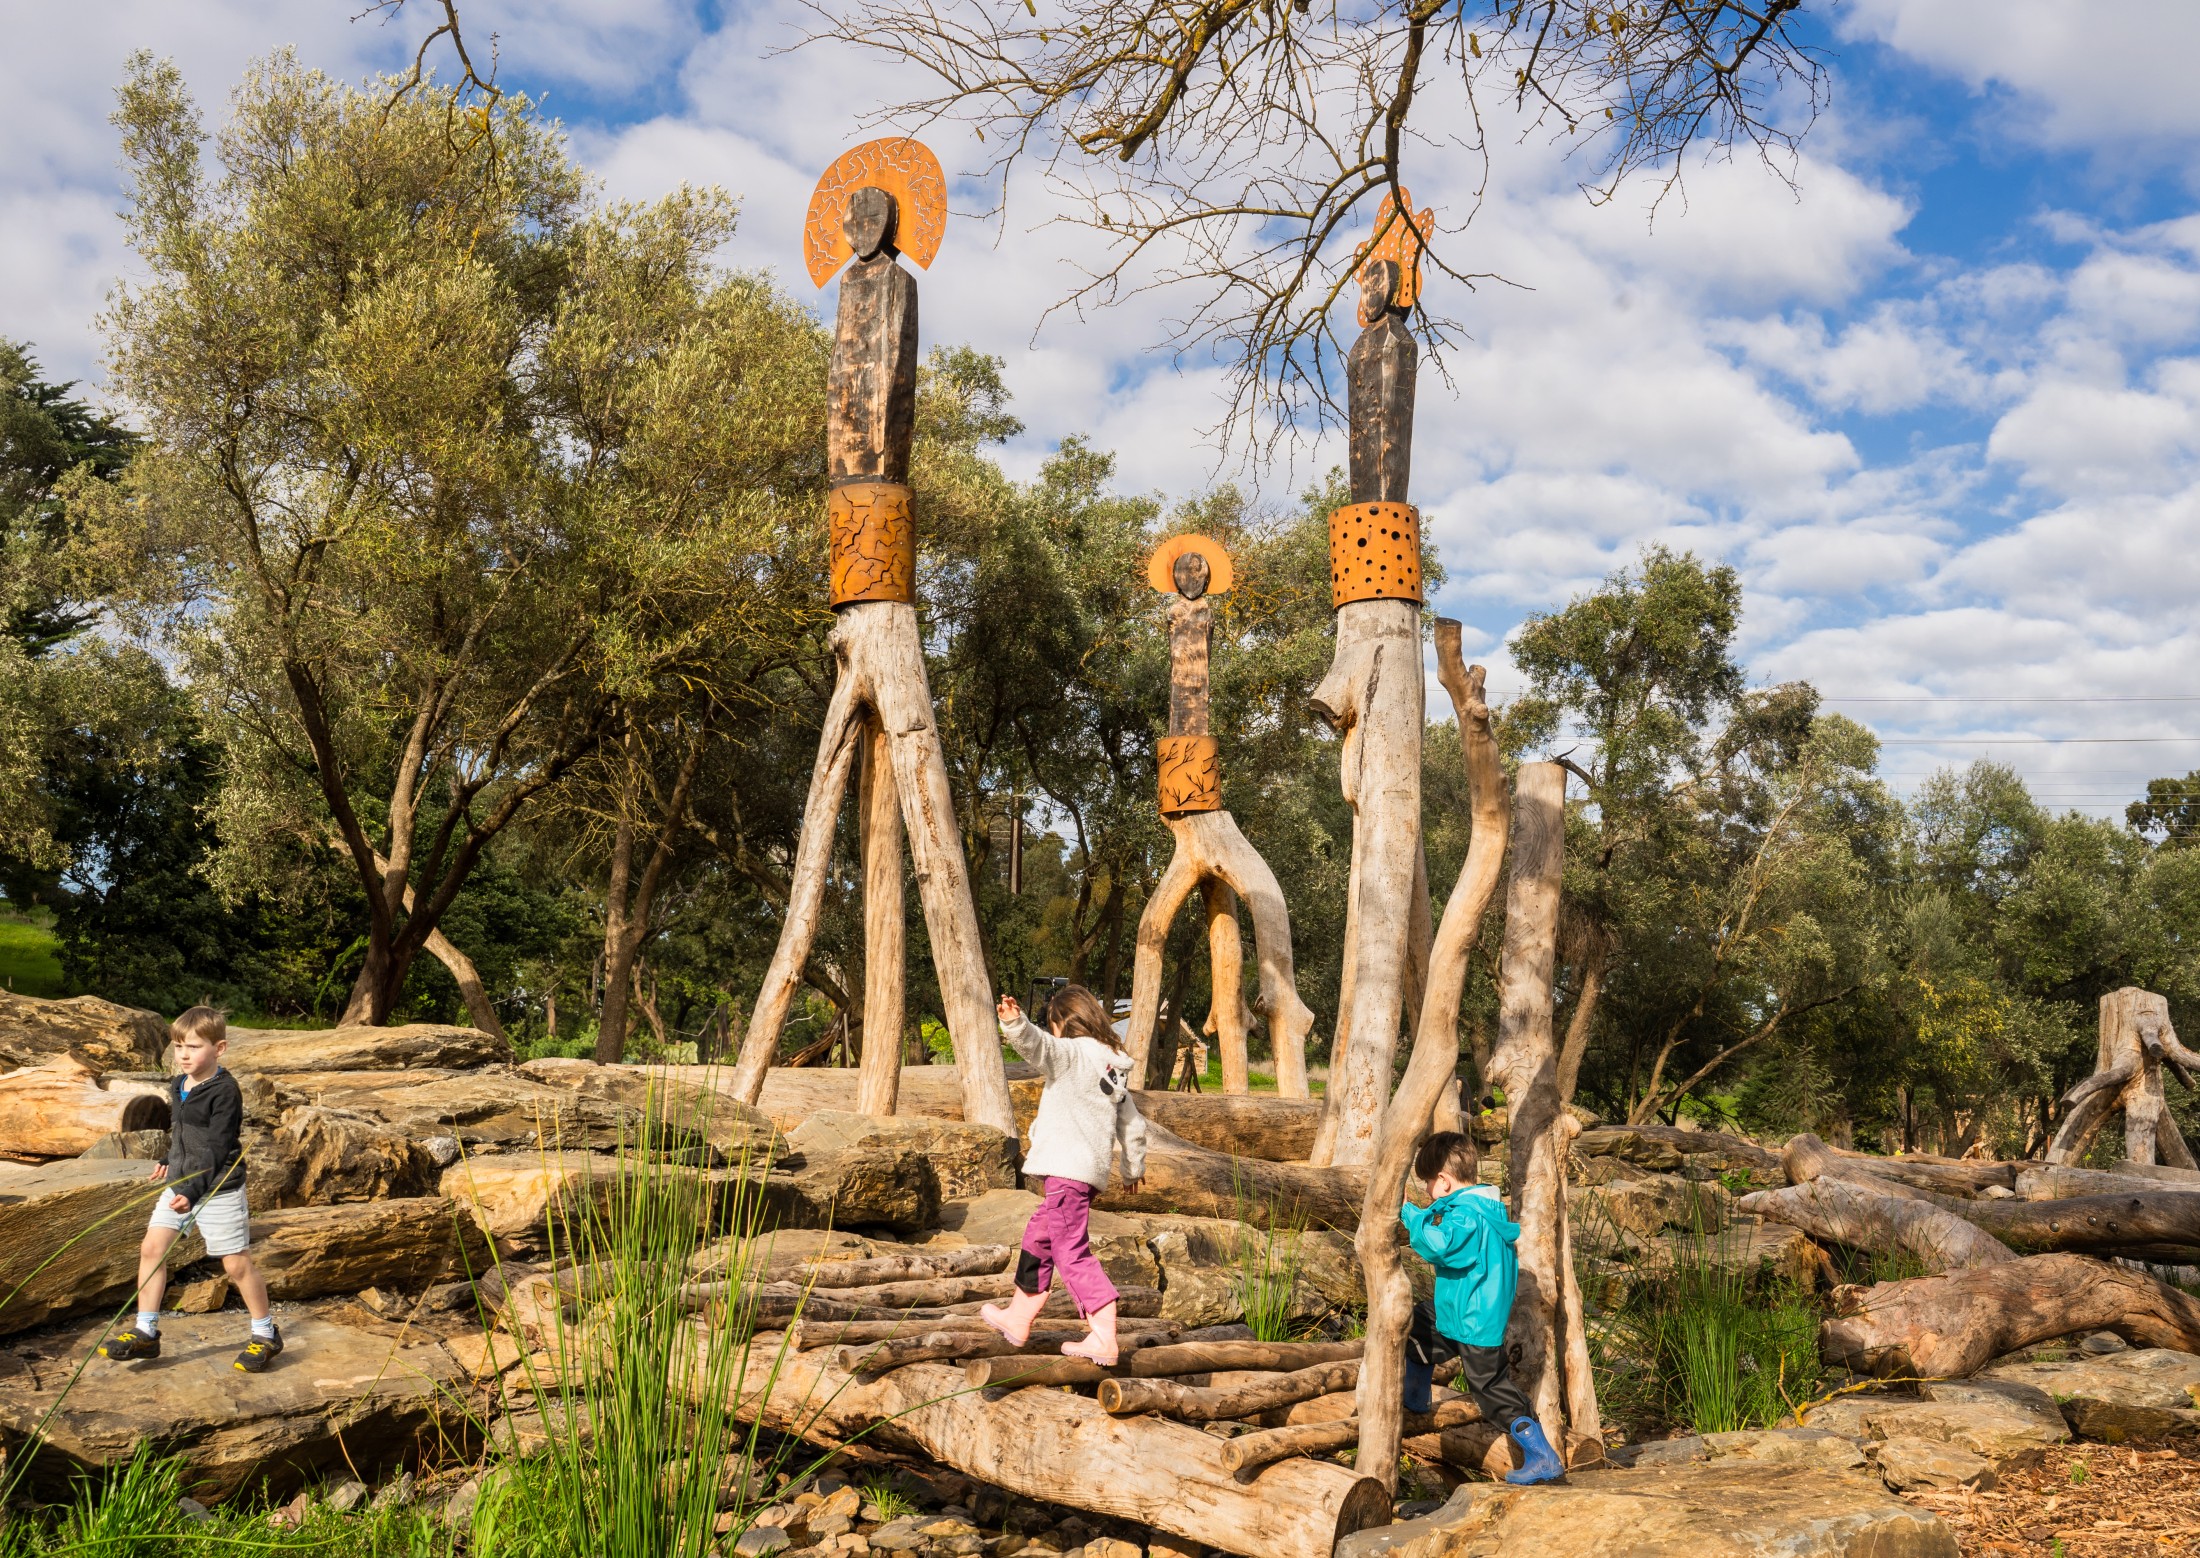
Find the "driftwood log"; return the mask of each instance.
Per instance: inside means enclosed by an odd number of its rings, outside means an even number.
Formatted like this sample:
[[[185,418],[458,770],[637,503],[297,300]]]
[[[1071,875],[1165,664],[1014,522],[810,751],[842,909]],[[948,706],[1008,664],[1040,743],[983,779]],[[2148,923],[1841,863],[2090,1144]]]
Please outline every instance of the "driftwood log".
[[[787,1325],[784,1333],[788,1347],[799,1352],[848,1345],[876,1345],[895,1340],[937,1335],[1001,1339],[975,1312],[931,1317],[897,1317],[881,1320],[839,1321],[807,1316]],[[1154,1336],[1166,1341],[1175,1341],[1184,1330],[1179,1322],[1157,1318],[1122,1316],[1117,1323],[1122,1335]],[[1072,1324],[1035,1324],[1031,1335],[1039,1345],[1082,1338],[1090,1329],[1081,1322]],[[964,1356],[987,1356],[986,1352],[972,1352]]]
[[[1172,1379],[1114,1378],[1101,1382],[1097,1396],[1102,1409],[1116,1416],[1151,1412],[1184,1422],[1205,1422],[1237,1419],[1352,1388],[1360,1381],[1361,1361],[1345,1360],[1285,1373],[1264,1372],[1241,1384],[1199,1386]]]
[[[1324,1106],[1319,1100],[1263,1094],[1236,1095],[1147,1090],[1133,1095],[1142,1116],[1195,1146],[1228,1155],[1277,1162],[1304,1162],[1309,1158]]]
[[[1368,1467],[1395,1490],[1398,1442],[1401,1434],[1403,1363],[1414,1295],[1395,1236],[1405,1182],[1424,1130],[1406,1127],[1430,1120],[1452,1082],[1458,1059],[1457,1021],[1471,952],[1503,866],[1509,820],[1502,766],[1491,732],[1482,667],[1463,663],[1460,623],[1439,617],[1436,629],[1440,679],[1451,697],[1464,749],[1473,826],[1467,856],[1435,934],[1411,1054],[1392,1106],[1394,1111],[1373,1163],[1355,1242],[1369,1297],[1366,1335],[1369,1367],[1360,1377],[1358,1412]]]
[[[1567,1279],[1573,1268],[1566,1216],[1566,1162],[1578,1124],[1562,1105],[1557,1086],[1558,1052],[1553,1026],[1553,987],[1559,890],[1563,864],[1565,771],[1558,763],[1523,763],[1516,774],[1505,934],[1499,973],[1499,1023],[1490,1068],[1508,1103],[1512,1216],[1522,1229],[1517,1245],[1519,1273],[1509,1338],[1520,1350],[1521,1382],[1547,1435],[1570,1465],[1601,1442],[1601,1427],[1579,1298]]]
[[[1278,1230],[1309,1227],[1348,1230],[1356,1229],[1365,1189],[1364,1171],[1242,1159],[1196,1147],[1151,1122],[1144,1180],[1134,1191],[1117,1175],[1093,1204],[1107,1211],[1178,1212],[1197,1216],[1232,1219]]]
[[[1739,1198],[1737,1209],[1799,1229],[1817,1239],[1867,1250],[1906,1250],[1933,1272],[1945,1272],[2015,1260],[2013,1250],[1973,1221],[1923,1200],[1886,1194],[1857,1180],[1826,1176],[1778,1190],[1760,1191]]]
[[[2068,1335],[2106,1329],[2140,1345],[2200,1353],[2200,1300],[2129,1267],[2081,1255],[2048,1254],[1835,1293],[1837,1313],[1820,1326],[1820,1351],[1829,1364],[1886,1377],[1964,1378],[2002,1354]]]
[[[874,1034],[860,1097],[874,1107],[896,1091],[883,1070],[899,1064],[900,932],[885,919],[902,914],[901,869],[895,830],[881,821],[889,789],[898,801],[962,1087],[964,1119],[1014,1133],[1016,1126],[996,1030],[983,947],[927,678],[914,598],[914,541],[907,483],[914,424],[918,313],[917,282],[897,263],[899,224],[937,221],[938,211],[903,210],[893,192],[867,185],[847,195],[842,231],[855,258],[841,280],[828,382],[827,448],[833,522],[836,678],[802,815],[781,936],[760,988],[735,1069],[733,1088],[744,1102],[757,1103],[818,930],[841,802],[856,754],[869,740],[873,750],[865,783],[864,874],[867,907],[866,1016],[895,1026]]]
[[[2200,1178],[2189,1184],[2167,1182],[2155,1177],[2119,1169],[2093,1170],[2061,1165],[2020,1165],[2014,1188],[2019,1198],[2034,1201],[2125,1193],[2148,1194],[2175,1189],[2200,1193]]]
[[[945,1304],[865,1301],[856,1295],[863,1290],[813,1290],[794,1284],[689,1284],[682,1295],[691,1309],[730,1308],[751,1316],[760,1327],[778,1327],[799,1319],[812,1322],[907,1321],[937,1322],[959,1313],[973,1315],[987,1302],[997,1302],[998,1295]],[[1127,1287],[1119,1289],[1119,1311],[1126,1318],[1158,1317],[1161,1296],[1157,1288]],[[1041,1315],[1067,1319],[1077,1312],[1065,1288],[1057,1287],[1049,1296]]]
[[[1363,1356],[1363,1342],[1353,1341],[1327,1343],[1243,1341],[1184,1341],[1158,1348],[1133,1359],[1128,1372],[1135,1376],[1185,1375],[1225,1370],[1301,1370],[1319,1365],[1356,1360]]]
[[[2161,1189],[2036,1201],[2009,1198],[1957,1203],[1951,1209],[2014,1249],[2029,1252],[2080,1252],[2178,1264],[2200,1261],[2200,1190]]]
[[[928,1330],[916,1335],[869,1343],[844,1343],[833,1349],[829,1360],[834,1367],[853,1373],[880,1373],[914,1364],[955,1362],[1009,1355],[1026,1355],[1035,1349],[1058,1349],[1062,1343],[1083,1338],[1089,1329],[1081,1324],[1075,1328],[1034,1326],[1021,1348],[988,1327],[978,1330]],[[1118,1338],[1121,1355],[1129,1358],[1142,1349],[1163,1347],[1177,1334],[1173,1329],[1149,1332],[1125,1330]]]
[[[2080,1158],[2111,1113],[2123,1112],[2127,1159],[2193,1169],[2196,1162],[2169,1110],[2162,1075],[2166,1067],[2189,1089],[2195,1086],[2200,1055],[2182,1045],[2171,1025],[2166,997],[2134,987],[2125,987],[2102,995],[2099,1007],[2099,1036],[2095,1072],[2063,1096],[2064,1118],[2045,1155],[2050,1164],[2068,1164]]]
[[[103,1083],[99,1074],[72,1055],[63,1054],[44,1064],[0,1074],[0,1151],[35,1157],[74,1157],[112,1132],[168,1128],[171,1110],[165,1090],[156,1084],[121,1081]]]
[[[931,1252],[919,1252],[845,1261],[819,1261],[808,1258],[768,1261],[763,1274],[766,1280],[795,1282],[822,1288],[847,1289],[889,1283],[994,1276],[1010,1272],[1018,1253],[1012,1246],[986,1245]]]
[[[1247,1478],[1264,1468],[1296,1458],[1333,1454],[1361,1443],[1361,1422],[1357,1417],[1252,1432],[1226,1442],[1223,1459],[1235,1477]],[[1406,1413],[1401,1421],[1408,1436],[1436,1433],[1448,1428],[1481,1421],[1480,1411],[1469,1400],[1457,1399],[1438,1403],[1431,1413]]]
[[[1054,1390],[1018,1390],[994,1400],[968,1389],[960,1369],[920,1364],[866,1381],[829,1366],[818,1352],[783,1354],[752,1347],[730,1403],[737,1417],[832,1446],[862,1435],[888,1445],[915,1450],[968,1475],[1024,1497],[1070,1505],[1250,1558],[1329,1558],[1342,1536],[1390,1520],[1390,1500],[1378,1481],[1334,1465],[1309,1462],[1274,1468],[1256,1487],[1241,1486],[1223,1462],[1224,1443],[1201,1430],[1155,1417],[1112,1418],[1089,1399]]]

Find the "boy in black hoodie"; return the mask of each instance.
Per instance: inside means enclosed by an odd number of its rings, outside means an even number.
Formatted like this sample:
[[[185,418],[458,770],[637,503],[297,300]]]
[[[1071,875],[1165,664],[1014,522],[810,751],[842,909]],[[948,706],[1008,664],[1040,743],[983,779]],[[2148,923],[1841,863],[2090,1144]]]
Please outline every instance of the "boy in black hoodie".
[[[248,1255],[249,1221],[241,1146],[242,1100],[238,1082],[219,1064],[227,1045],[225,1016],[214,1008],[202,1006],[185,1011],[171,1027],[171,1040],[180,1075],[172,1080],[171,1145],[168,1160],[149,1176],[171,1188],[158,1196],[140,1252],[138,1308],[134,1325],[101,1344],[100,1355],[120,1362],[159,1356],[159,1312],[166,1285],[165,1256],[183,1230],[196,1225],[209,1255],[217,1256],[251,1315],[251,1336],[233,1367],[248,1373],[263,1372],[284,1345],[271,1313],[267,1287]]]

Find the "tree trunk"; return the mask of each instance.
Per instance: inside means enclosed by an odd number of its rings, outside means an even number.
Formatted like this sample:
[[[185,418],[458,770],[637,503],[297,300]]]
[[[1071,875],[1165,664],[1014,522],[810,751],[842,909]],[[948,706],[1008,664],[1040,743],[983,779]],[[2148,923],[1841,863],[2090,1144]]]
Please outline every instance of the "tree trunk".
[[[1566,1362],[1570,1351],[1587,1343],[1565,1327],[1561,1264],[1567,1246],[1564,1162],[1577,1126],[1559,1100],[1552,996],[1559,890],[1563,866],[1565,769],[1554,763],[1522,764],[1515,778],[1513,849],[1499,986],[1500,1018],[1491,1071],[1506,1095],[1513,1216],[1523,1229],[1517,1244],[1519,1279],[1510,1331],[1521,1350],[1523,1381],[1547,1434],[1572,1459],[1569,1427],[1586,1438],[1599,1420],[1595,1400],[1570,1401],[1566,1382],[1587,1372]]]
[[[1364,1464],[1394,1490],[1401,1428],[1404,1350],[1414,1297],[1395,1238],[1405,1181],[1427,1122],[1452,1082],[1458,1055],[1457,1019],[1473,947],[1502,868],[1507,836],[1507,809],[1502,765],[1491,735],[1482,668],[1462,665],[1459,623],[1438,618],[1436,630],[1440,677],[1452,699],[1466,750],[1473,827],[1467,857],[1449,899],[1430,955],[1413,1048],[1370,1174],[1355,1243],[1368,1288],[1367,1369],[1360,1377],[1358,1410]]]
[[[1610,951],[1609,942],[1600,936],[1582,964],[1580,985],[1560,1052],[1558,1084],[1562,1104],[1571,1104],[1575,1094],[1580,1070],[1592,1030]]]
[[[915,610],[901,601],[867,601],[844,607],[832,635],[839,672],[804,813],[784,930],[757,1000],[734,1079],[739,1097],[754,1103],[777,1046],[794,985],[816,934],[838,807],[863,727],[862,708],[874,704],[883,727],[961,1080],[966,1119],[1013,1132],[1014,1125],[974,907],[925,674]]]
[[[1363,1171],[1238,1159],[1196,1147],[1150,1122],[1145,1178],[1134,1192],[1117,1176],[1093,1203],[1109,1211],[1174,1212],[1196,1216],[1234,1219],[1274,1230],[1311,1227],[1351,1230],[1357,1227],[1366,1189]]]
[[[638,956],[647,932],[651,911],[678,836],[685,823],[690,795],[707,744],[708,720],[700,721],[692,732],[651,853],[629,905],[627,900],[635,831],[632,813],[640,801],[638,773],[630,747],[628,794],[622,797],[621,816],[615,832],[607,905],[605,945],[605,996],[596,1049],[598,1063],[612,1063],[622,1059],[628,1023],[629,987],[638,973]],[[651,1022],[661,1045],[661,1023]]]
[[[1883,1377],[1965,1378],[2003,1354],[2069,1335],[2107,1329],[2140,1346],[2200,1353],[2200,1300],[2124,1266],[2079,1255],[2047,1254],[1859,1289],[1836,1290],[1837,1313],[1820,1326],[1820,1350],[1829,1364]]]
[[[164,1088],[152,1082],[102,1081],[100,1074],[65,1052],[45,1064],[0,1073],[0,1152],[40,1157],[75,1157],[109,1133],[169,1128],[171,1110]]]
[[[1278,1163],[1306,1162],[1321,1116],[1321,1103],[1311,1099],[1289,1099],[1266,1094],[1216,1095],[1144,1090],[1133,1093],[1141,1114],[1151,1123],[1162,1126],[1193,1145],[1215,1152]]]
[[[1228,1440],[1223,1454],[1234,1475],[1242,1480],[1266,1467],[1304,1457],[1327,1455],[1362,1444],[1364,1424],[1358,1417],[1259,1431]],[[1457,1399],[1438,1403],[1431,1413],[1406,1414],[1403,1421],[1407,1435],[1433,1434],[1444,1429],[1481,1421],[1480,1412],[1471,1401]],[[1258,1485],[1265,1488],[1270,1478],[1262,1475]],[[1354,1460],[1366,1459],[1364,1447]]]
[[[444,965],[459,989],[472,1026],[501,1038],[507,1037],[473,962],[438,929],[431,931],[423,946]],[[374,993],[378,986],[370,980],[364,966],[337,1021],[338,1026],[373,1024]],[[409,882],[402,889],[402,905],[409,913],[413,908],[415,895]],[[377,871],[386,871],[389,863],[378,853],[374,855]]]
[[[1252,1381],[1221,1387],[1200,1387],[1166,1379],[1111,1379],[1101,1383],[1097,1396],[1103,1411],[1118,1416],[1152,1412],[1178,1421],[1198,1423],[1236,1419],[1352,1388],[1362,1376],[1359,1360],[1341,1360],[1290,1372],[1257,1374]]]
[[[1149,895],[1136,931],[1133,964],[1133,1007],[1125,1032],[1133,1063],[1132,1087],[1146,1086],[1161,993],[1163,954],[1174,915],[1195,886],[1211,881],[1244,900],[1253,921],[1260,990],[1253,1007],[1266,1023],[1276,1064],[1279,1096],[1307,1098],[1304,1045],[1314,1017],[1297,993],[1288,910],[1275,876],[1227,811],[1208,811],[1163,818],[1177,844],[1165,873]],[[1217,923],[1210,904],[1210,961]],[[1232,999],[1242,1002],[1242,979],[1232,985]],[[1228,935],[1235,941],[1234,914]]]
[[[1885,1194],[1857,1180],[1823,1177],[1804,1184],[1746,1195],[1737,1202],[1737,1209],[1797,1228],[1820,1240],[1871,1251],[1904,1250],[1922,1260],[1928,1271],[1944,1272],[2004,1262],[2017,1258],[2007,1246],[1972,1221],[1924,1201]]]
[[[1344,736],[1341,769],[1343,793],[1355,817],[1338,1025],[1332,1051],[1323,1136],[1316,1147],[1316,1162],[1355,1165],[1372,1163],[1390,1090],[1412,935],[1412,885],[1420,852],[1421,737],[1426,713],[1418,600],[1380,598],[1352,601],[1338,608],[1335,659],[1311,700],[1315,712]]]
[[[1210,880],[1202,884],[1203,907],[1207,918],[1211,980],[1211,1017],[1220,1054],[1223,1093],[1235,1095],[1250,1093],[1249,1059],[1242,978],[1243,954],[1235,893],[1221,880]]]
[[[857,1108],[862,1115],[891,1116],[897,1108],[901,1061],[901,1035],[905,1019],[905,967],[906,929],[904,911],[903,824],[890,764],[889,746],[884,730],[874,718],[866,728],[860,808],[864,878],[865,973],[861,1078]]]

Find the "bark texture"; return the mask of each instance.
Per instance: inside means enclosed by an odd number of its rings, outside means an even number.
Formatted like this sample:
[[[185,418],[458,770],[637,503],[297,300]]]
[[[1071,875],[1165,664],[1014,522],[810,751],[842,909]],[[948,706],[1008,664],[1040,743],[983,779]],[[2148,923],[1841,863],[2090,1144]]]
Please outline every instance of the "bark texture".
[[[2005,1262],[2017,1258],[2006,1245],[1972,1221],[1924,1201],[1886,1194],[1855,1180],[1825,1177],[1783,1189],[1755,1192],[1738,1200],[1737,1209],[1797,1228],[1817,1239],[1866,1250],[1904,1250],[1919,1258],[1930,1272],[1945,1272]]]
[[[2180,1043],[2170,1021],[2166,997],[2134,987],[2123,987],[2100,997],[2098,1057],[2094,1074],[2078,1084],[2062,1100],[2066,1115],[2045,1155],[2051,1165],[2077,1162],[2110,1114],[2123,1111],[2127,1158],[2134,1162],[2194,1169],[2194,1158],[2168,1108],[2162,1073],[2166,1066],[2187,1088],[2193,1087],[2200,1056]]]

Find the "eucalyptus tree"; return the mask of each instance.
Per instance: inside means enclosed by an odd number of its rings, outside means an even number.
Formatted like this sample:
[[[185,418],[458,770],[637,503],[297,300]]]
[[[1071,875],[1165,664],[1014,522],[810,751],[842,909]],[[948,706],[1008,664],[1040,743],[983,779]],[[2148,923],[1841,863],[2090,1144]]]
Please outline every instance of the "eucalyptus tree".
[[[174,66],[137,55],[115,114],[131,179],[127,227],[146,277],[119,289],[106,320],[115,385],[140,418],[148,442],[119,490],[80,494],[104,547],[137,562],[135,604],[145,625],[170,633],[226,757],[216,875],[235,888],[271,870],[287,840],[334,840],[366,895],[369,940],[351,1015],[379,1023],[489,844],[676,687],[701,702],[743,696],[727,678],[728,644],[753,647],[796,631],[772,559],[784,528],[811,520],[822,375],[814,325],[761,281],[714,267],[735,215],[721,192],[686,189],[646,206],[599,203],[554,124],[516,93],[474,108],[494,133],[454,135],[456,92],[430,83],[344,86],[279,54],[248,71],[212,149]]]

